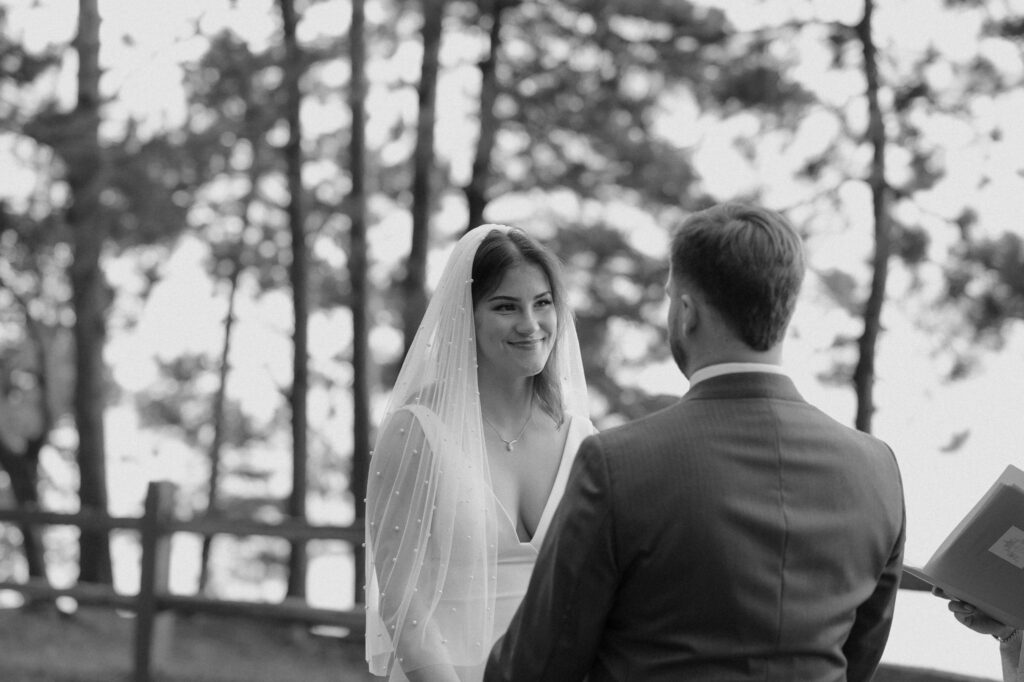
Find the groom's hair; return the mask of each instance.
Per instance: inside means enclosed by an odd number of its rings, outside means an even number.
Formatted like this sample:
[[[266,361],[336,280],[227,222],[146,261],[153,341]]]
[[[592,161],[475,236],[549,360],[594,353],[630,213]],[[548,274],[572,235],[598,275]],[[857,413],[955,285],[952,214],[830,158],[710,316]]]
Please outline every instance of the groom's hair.
[[[540,268],[548,281],[556,313],[558,329],[552,351],[543,370],[534,377],[533,390],[539,405],[560,425],[564,419],[564,406],[555,359],[562,350],[558,346],[558,340],[562,335],[562,325],[575,324],[568,306],[559,262],[556,256],[520,228],[513,228],[505,232],[493,229],[479,244],[473,261],[471,292],[474,306],[498,288],[507,272],[515,266],[526,263]]]
[[[671,254],[672,276],[695,286],[706,298],[743,342],[755,350],[768,350],[782,340],[793,313],[805,271],[803,248],[799,234],[781,214],[761,207],[739,203],[723,203],[693,214],[678,227],[672,238]]]

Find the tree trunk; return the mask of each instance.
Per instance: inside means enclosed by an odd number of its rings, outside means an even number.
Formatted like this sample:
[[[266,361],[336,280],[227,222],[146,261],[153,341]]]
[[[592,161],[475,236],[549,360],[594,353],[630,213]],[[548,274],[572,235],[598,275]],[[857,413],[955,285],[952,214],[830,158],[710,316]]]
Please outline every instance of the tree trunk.
[[[19,509],[30,510],[39,509],[38,481],[38,460],[43,441],[37,440],[30,441],[23,452],[15,452],[0,438],[0,466],[8,475],[13,496]],[[41,528],[30,524],[18,524],[22,537],[22,549],[27,565],[29,577],[34,578],[46,579],[44,547],[41,538]]]
[[[857,29],[863,48],[869,115],[867,136],[873,148],[873,154],[868,182],[871,188],[874,226],[874,244],[873,269],[870,293],[864,309],[864,329],[858,343],[859,355],[853,378],[857,399],[856,428],[870,433],[874,409],[873,396],[876,348],[881,329],[881,315],[885,297],[891,242],[891,232],[887,206],[888,192],[885,175],[885,159],[886,133],[878,97],[879,85],[876,47],[873,40],[872,20],[874,8],[874,0],[865,0],[863,18]]]
[[[72,201],[67,214],[72,240],[73,261],[70,276],[75,320],[73,333],[76,351],[76,377],[73,400],[79,442],[77,456],[80,479],[80,503],[83,508],[106,512],[108,499],[106,486],[104,417],[105,407],[105,371],[103,353],[106,335],[106,311],[109,295],[99,263],[107,229],[101,214],[100,193],[104,184],[104,161],[98,134],[100,117],[99,16],[96,0],[80,0],[78,32],[75,42],[79,60],[77,105],[72,115],[78,140],[65,159]],[[80,581],[109,584],[112,578],[108,534],[101,531],[82,531],[80,538]]]
[[[292,256],[289,273],[293,296],[294,323],[293,340],[293,381],[289,399],[292,417],[293,461],[292,491],[288,501],[288,513],[291,518],[303,521],[306,517],[308,352],[308,297],[307,248],[304,223],[303,194],[301,175],[302,159],[300,118],[302,59],[296,35],[297,16],[292,0],[280,0],[285,48],[285,62],[286,112],[290,133],[285,149],[287,180],[290,198],[287,209],[291,234]],[[297,540],[291,543],[287,595],[300,597],[305,596],[305,587],[307,559],[305,542]]]
[[[487,191],[490,177],[491,157],[497,130],[497,119],[494,112],[494,106],[498,92],[496,68],[500,46],[500,34],[502,15],[506,0],[491,0],[490,46],[488,56],[479,66],[481,75],[480,112],[480,126],[470,182],[465,189],[469,215],[467,231],[484,223],[484,213],[488,200]]]
[[[419,88],[419,103],[416,146],[414,153],[414,173],[412,193],[412,240],[404,284],[405,301],[404,318],[405,352],[408,352],[426,307],[426,266],[431,208],[431,175],[434,164],[434,137],[437,79],[439,63],[439,56],[445,0],[423,0],[423,58]]]
[[[207,518],[218,515],[221,454],[225,428],[224,419],[224,408],[226,400],[226,388],[230,367],[229,359],[235,319],[235,305],[239,278],[242,267],[241,258],[241,242],[236,252],[229,277],[228,309],[224,323],[224,336],[220,360],[218,384],[212,407],[213,434],[209,449],[210,468],[208,500],[206,512]],[[200,594],[205,593],[209,578],[210,560],[213,536],[205,535],[203,539],[198,590]]]
[[[53,424],[53,419],[48,345],[41,326],[32,316],[29,302],[10,287],[0,277],[0,287],[6,287],[23,313],[28,338],[34,346],[40,417],[38,433],[26,439],[24,447],[20,452],[15,451],[0,435],[0,466],[8,475],[16,504],[23,509],[39,509],[39,461],[41,451],[48,441]],[[25,523],[18,526],[22,536],[22,550],[26,560],[29,578],[47,579],[41,527]]]
[[[353,0],[350,34],[350,60],[351,64],[350,107],[352,115],[350,151],[351,194],[349,201],[351,224],[349,258],[352,295],[353,341],[352,359],[353,365],[353,448],[350,487],[353,497],[357,524],[365,517],[365,500],[370,451],[370,402],[368,374],[370,369],[368,346],[369,325],[368,312],[365,165],[365,97],[366,89],[364,28],[365,24],[364,0]],[[354,548],[355,592],[357,602],[365,603],[364,587],[366,579],[364,561],[365,549],[361,546]]]

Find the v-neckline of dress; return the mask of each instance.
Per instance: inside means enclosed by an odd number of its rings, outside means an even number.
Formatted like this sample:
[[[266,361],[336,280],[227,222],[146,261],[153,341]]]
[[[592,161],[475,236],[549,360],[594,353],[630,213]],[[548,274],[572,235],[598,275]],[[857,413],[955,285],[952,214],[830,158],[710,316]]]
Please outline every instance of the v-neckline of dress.
[[[556,498],[560,499],[567,483],[569,468],[572,458],[566,456],[573,438],[573,432],[576,420],[569,417],[569,423],[564,442],[557,471],[537,525],[529,539],[524,541],[520,538],[515,521],[492,489],[492,494],[497,505],[509,526],[520,547],[528,545],[538,549],[550,523],[555,508],[552,504],[552,500]]]

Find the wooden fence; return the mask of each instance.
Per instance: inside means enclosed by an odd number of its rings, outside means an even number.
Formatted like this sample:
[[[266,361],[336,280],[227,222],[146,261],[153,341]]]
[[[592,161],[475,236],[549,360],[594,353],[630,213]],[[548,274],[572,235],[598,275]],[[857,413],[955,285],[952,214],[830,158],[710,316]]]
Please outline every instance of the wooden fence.
[[[297,540],[333,539],[357,545],[363,541],[362,522],[348,526],[316,526],[289,520],[274,524],[251,521],[210,519],[178,520],[173,517],[175,486],[169,482],[154,482],[149,485],[142,517],[113,517],[101,512],[85,510],[72,514],[0,508],[0,521],[23,525],[69,525],[92,530],[128,529],[139,532],[141,549],[140,583],[137,594],[118,594],[111,586],[81,583],[65,588],[55,588],[42,578],[24,582],[0,581],[0,589],[17,591],[29,597],[52,599],[63,596],[72,597],[80,603],[104,606],[131,611],[135,613],[135,634],[133,646],[134,679],[138,682],[151,682],[154,668],[168,656],[175,612],[200,612],[299,622],[306,624],[341,626],[356,636],[364,632],[364,613],[362,609],[348,611],[310,607],[302,598],[288,598],[276,603],[223,600],[200,596],[171,594],[169,590],[171,539],[175,532],[187,532],[201,535],[226,534],[242,536],[258,535]]]
[[[201,612],[291,621],[312,625],[330,625],[343,627],[357,637],[365,632],[364,612],[359,604],[351,611],[310,607],[303,599],[286,598],[276,603],[222,600],[200,596],[171,594],[169,588],[171,536],[178,531],[208,536],[214,534],[259,535],[296,540],[333,539],[358,545],[364,541],[361,521],[349,526],[311,526],[303,522],[289,521],[274,524],[251,521],[209,519],[176,520],[173,515],[175,486],[168,482],[153,482],[148,489],[142,517],[113,517],[98,511],[81,511],[73,514],[0,508],[0,521],[24,525],[66,525],[99,530],[128,529],[140,533],[141,565],[139,591],[133,595],[116,593],[111,586],[81,583],[67,588],[55,588],[40,579],[23,583],[0,581],[0,590],[14,590],[31,597],[50,599],[68,595],[79,602],[133,611],[136,616],[133,649],[134,679],[138,682],[151,682],[154,668],[168,656],[175,612]],[[935,671],[882,665],[876,680],[908,682],[965,682],[979,679]],[[928,583],[904,573],[900,589],[930,591]]]

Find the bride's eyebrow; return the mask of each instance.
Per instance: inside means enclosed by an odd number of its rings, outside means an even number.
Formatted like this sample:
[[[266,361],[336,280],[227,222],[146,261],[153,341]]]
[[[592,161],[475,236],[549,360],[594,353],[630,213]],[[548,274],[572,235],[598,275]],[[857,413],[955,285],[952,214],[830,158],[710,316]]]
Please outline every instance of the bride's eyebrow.
[[[513,296],[500,294],[496,294],[486,299],[490,302],[505,301],[510,301],[515,302],[521,299]],[[549,290],[545,290],[545,291],[534,296],[533,299],[535,301],[543,298],[550,297],[554,294]]]

